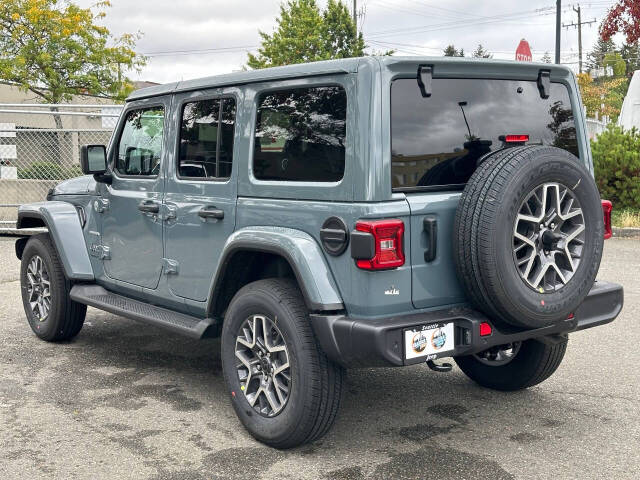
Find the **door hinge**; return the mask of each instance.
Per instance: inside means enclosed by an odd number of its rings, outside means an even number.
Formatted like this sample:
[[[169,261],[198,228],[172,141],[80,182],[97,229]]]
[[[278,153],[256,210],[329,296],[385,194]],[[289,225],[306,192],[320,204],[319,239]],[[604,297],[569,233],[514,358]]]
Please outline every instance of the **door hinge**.
[[[101,199],[96,199],[93,204],[93,206],[94,210],[98,213],[102,213],[109,210],[110,205],[110,201],[108,199],[100,198]]]
[[[178,274],[179,270],[179,264],[176,260],[165,258],[163,258],[162,261],[164,274]]]
[[[177,217],[177,206],[172,204],[164,204],[163,207],[162,220],[168,222],[169,222],[176,219]]]
[[[97,244],[92,244],[89,249],[89,253],[93,256],[99,258],[103,260],[108,260],[111,258],[110,247]]]

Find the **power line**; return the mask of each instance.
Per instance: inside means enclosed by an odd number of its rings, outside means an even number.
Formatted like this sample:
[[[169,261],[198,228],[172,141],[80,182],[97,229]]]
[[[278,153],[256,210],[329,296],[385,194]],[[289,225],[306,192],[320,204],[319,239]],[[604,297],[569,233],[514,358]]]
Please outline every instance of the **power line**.
[[[248,50],[252,50],[258,48],[258,46],[253,45],[251,46],[242,46],[224,47],[204,49],[175,50],[161,51],[156,52],[144,53],[142,55],[149,57],[181,55],[202,54],[222,53],[233,52]]]
[[[579,62],[579,73],[582,73],[582,25],[587,25],[591,24],[596,23],[595,17],[593,20],[584,22],[581,21],[581,8],[579,3],[577,7],[573,7],[573,11],[577,13],[577,23],[573,22],[570,24],[563,24],[563,27],[567,28],[572,27],[576,28],[577,26],[578,36]]]
[[[421,33],[427,31],[435,31],[467,27],[492,23],[496,23],[539,16],[550,15],[549,9],[553,7],[545,7],[547,8],[537,9],[529,11],[498,15],[490,17],[485,17],[481,19],[473,19],[442,23],[438,24],[431,24],[408,28],[398,28],[372,32],[367,36],[372,37],[378,37],[391,36],[399,34]]]

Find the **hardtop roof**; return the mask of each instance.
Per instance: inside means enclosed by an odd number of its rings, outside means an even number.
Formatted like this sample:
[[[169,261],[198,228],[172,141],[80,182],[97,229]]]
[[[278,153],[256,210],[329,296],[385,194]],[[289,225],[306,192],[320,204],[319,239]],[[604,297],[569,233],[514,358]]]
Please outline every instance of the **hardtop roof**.
[[[339,73],[353,73],[357,71],[358,63],[364,58],[349,58],[343,59],[323,61],[291,65],[230,73],[183,81],[169,83],[142,89],[132,92],[127,101],[172,93],[241,84],[254,83],[271,80],[280,80],[291,78]]]
[[[362,63],[383,65],[386,69],[405,64],[448,64],[452,66],[469,66],[485,70],[533,72],[542,69],[549,69],[553,73],[563,75],[572,74],[570,69],[563,65],[526,62],[511,60],[480,59],[464,57],[393,56],[370,56],[322,61],[230,73],[158,85],[138,90],[131,93],[126,101],[130,101],[167,94],[227,86],[303,77],[334,74],[339,73],[356,73]]]

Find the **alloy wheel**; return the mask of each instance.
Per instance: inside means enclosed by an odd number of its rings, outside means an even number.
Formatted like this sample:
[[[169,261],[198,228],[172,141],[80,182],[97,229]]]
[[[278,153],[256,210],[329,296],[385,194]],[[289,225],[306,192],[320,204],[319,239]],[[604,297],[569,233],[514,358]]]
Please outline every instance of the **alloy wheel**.
[[[291,371],[289,355],[283,335],[274,321],[264,315],[253,315],[243,322],[236,339],[235,354],[237,361],[236,368],[242,391],[248,402],[256,412],[267,417],[273,417],[279,414],[285,406],[290,395],[291,389]]]
[[[531,288],[540,293],[552,293],[559,290],[571,280],[581,261],[585,240],[585,222],[583,212],[579,202],[572,190],[561,184],[552,182],[539,185],[525,197],[516,217],[513,233],[513,258],[520,277]]]
[[[31,311],[34,317],[40,322],[47,320],[51,306],[50,277],[43,260],[40,256],[36,255],[31,258],[27,267],[26,277],[27,283],[28,300]]]

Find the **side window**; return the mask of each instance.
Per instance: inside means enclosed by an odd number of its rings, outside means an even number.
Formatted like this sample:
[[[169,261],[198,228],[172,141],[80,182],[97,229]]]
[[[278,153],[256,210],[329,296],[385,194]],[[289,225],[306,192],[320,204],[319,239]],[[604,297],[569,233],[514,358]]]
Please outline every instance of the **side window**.
[[[346,121],[347,99],[345,90],[338,86],[321,86],[323,87],[300,88],[270,92],[261,96],[258,103],[257,116],[254,145],[253,171],[256,178],[262,180],[325,182],[337,182],[343,178],[345,165]]]
[[[162,149],[164,122],[164,107],[152,107],[144,109],[129,111],[126,116],[125,124],[118,143],[118,153],[115,167],[118,173],[125,175],[148,176],[156,176],[159,172]]]
[[[234,98],[218,98],[186,103],[183,108],[181,124],[178,163],[178,176],[182,178],[225,179],[231,177],[236,107]]]

